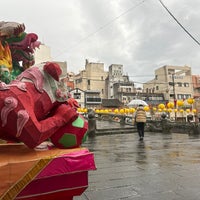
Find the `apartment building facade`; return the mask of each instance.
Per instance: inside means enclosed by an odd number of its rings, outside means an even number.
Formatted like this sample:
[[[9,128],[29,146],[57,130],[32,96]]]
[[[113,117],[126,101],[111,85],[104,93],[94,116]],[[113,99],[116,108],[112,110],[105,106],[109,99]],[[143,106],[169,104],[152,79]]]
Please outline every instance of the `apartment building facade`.
[[[194,94],[194,98],[200,100],[200,75],[192,75],[192,79]]]
[[[109,70],[107,80],[106,78],[106,83],[107,95],[109,99],[117,99],[124,103],[125,104],[129,103],[133,98],[133,95],[136,91],[136,89],[133,82],[129,80],[129,76],[128,75],[124,75],[123,70],[123,65],[117,64],[113,64],[109,66]]]
[[[129,82],[125,82],[115,83],[113,85],[113,95],[115,99],[118,99],[126,105],[127,104],[133,99],[134,99],[134,96],[136,92],[136,88],[134,88],[134,84],[135,83],[127,81]]]
[[[84,91],[78,88],[73,88],[75,89],[70,90],[71,97],[75,99],[78,103],[80,107],[85,108],[95,108],[100,107],[100,106],[102,103],[102,99],[100,97],[100,92],[98,91],[89,90]]]
[[[143,86],[144,92],[149,93],[163,93],[164,95],[165,100],[171,101],[175,101],[181,99],[187,99],[193,97],[193,93],[192,74],[191,67],[187,66],[176,66],[166,65],[164,66],[159,68],[155,70],[155,77],[153,80],[146,82]]]
[[[194,96],[195,101],[194,105],[195,103],[195,109],[196,107],[198,114],[199,112],[199,118],[200,116],[200,75],[192,75],[192,80],[194,93],[193,97]]]
[[[107,78],[108,74],[108,72],[104,71],[104,63],[93,63],[86,60],[85,67],[85,69],[83,70],[74,77],[75,79],[75,88],[79,88],[84,91],[88,91],[90,90],[97,91],[100,93],[100,97],[103,98],[107,98],[106,91],[105,79]]]
[[[71,97],[75,99],[78,103],[80,107],[84,108],[85,106],[85,92],[82,90],[78,88],[75,88],[70,90]]]
[[[107,83],[107,87],[106,85],[107,91],[107,93],[108,99],[112,99],[115,98],[114,95],[114,84],[117,83],[124,82],[123,73],[123,65],[117,64],[113,64],[109,66],[108,76],[106,81]]]
[[[35,64],[38,64],[43,62],[52,61],[51,52],[51,51],[50,47],[46,46],[45,44],[41,44],[39,48],[36,48],[35,52],[34,50],[34,54]]]

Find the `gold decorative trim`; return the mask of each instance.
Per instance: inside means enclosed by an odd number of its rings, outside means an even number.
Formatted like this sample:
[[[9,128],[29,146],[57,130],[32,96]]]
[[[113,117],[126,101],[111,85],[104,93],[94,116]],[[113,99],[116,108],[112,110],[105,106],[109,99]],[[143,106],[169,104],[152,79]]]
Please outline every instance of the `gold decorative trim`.
[[[1,200],[8,200],[15,199],[18,194],[32,181],[34,177],[36,177],[41,170],[53,159],[51,158],[44,158],[46,159],[42,159],[37,162],[30,171],[25,174],[17,183],[12,186],[5,192],[1,198]]]

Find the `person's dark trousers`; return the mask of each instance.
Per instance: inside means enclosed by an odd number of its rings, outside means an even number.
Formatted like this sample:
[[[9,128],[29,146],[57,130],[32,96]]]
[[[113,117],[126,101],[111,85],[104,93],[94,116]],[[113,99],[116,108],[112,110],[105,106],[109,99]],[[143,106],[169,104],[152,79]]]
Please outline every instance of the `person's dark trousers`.
[[[139,137],[142,138],[144,137],[144,122],[137,122],[137,129]]]

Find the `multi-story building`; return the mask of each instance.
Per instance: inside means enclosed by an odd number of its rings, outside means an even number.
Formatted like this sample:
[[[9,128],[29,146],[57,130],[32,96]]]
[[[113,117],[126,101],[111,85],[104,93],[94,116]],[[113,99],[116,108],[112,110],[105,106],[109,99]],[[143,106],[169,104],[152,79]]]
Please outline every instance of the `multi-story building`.
[[[84,108],[85,106],[85,92],[82,90],[78,88],[76,88],[71,90],[70,91],[71,97],[75,99],[78,103],[80,107]]]
[[[85,93],[85,106],[86,108],[90,108],[94,109],[100,107],[100,106],[102,103],[102,98],[100,96],[100,91],[90,90],[86,90]]]
[[[197,110],[199,117],[200,115],[200,75],[192,75],[192,81],[193,85],[194,95],[193,94],[195,101],[195,107]]]
[[[67,84],[66,82],[68,90],[70,90],[74,89],[74,80],[75,74],[72,72],[67,72]]]
[[[193,91],[192,76],[191,67],[187,66],[171,66],[167,65],[162,67],[155,70],[155,77],[153,80],[146,82],[143,86],[145,92],[148,93],[163,93],[164,95],[165,100],[171,101],[175,101],[179,99],[187,99],[191,97],[193,97]]]
[[[75,75],[75,86],[76,88],[80,88],[81,90],[86,91],[92,90],[93,91],[97,91],[100,93],[100,97],[103,98],[107,98],[105,84],[105,79],[107,78],[108,74],[108,72],[104,71],[104,64],[102,63],[91,63],[86,60],[85,67],[86,68],[79,73],[80,74]]]
[[[196,99],[200,99],[200,75],[192,75],[192,80],[194,92],[194,98]]]
[[[125,104],[128,104],[133,98],[136,92],[136,89],[134,87],[134,83],[129,81],[125,82],[121,82],[117,83],[117,82],[113,84],[113,93],[114,91],[113,95],[114,99],[118,99],[119,100]]]
[[[99,91],[87,90],[89,91],[84,91],[78,88],[77,88],[70,90],[71,97],[75,99],[78,103],[80,107],[85,108],[95,108],[99,107],[102,103],[102,98],[101,100]]]
[[[108,98],[111,99],[117,99],[124,103],[125,104],[130,102],[133,98],[133,93],[137,92],[133,82],[129,80],[129,76],[123,74],[123,65],[115,64],[113,64],[109,66],[109,69],[108,76],[106,80],[106,86],[107,90],[106,90]]]
[[[55,62],[61,67],[62,71],[62,75],[60,76],[65,77],[67,76],[67,62],[65,61],[66,62],[54,61]]]
[[[37,47],[34,53],[35,63],[36,64],[42,63],[43,62],[52,61],[51,52],[50,47],[47,46],[43,44],[41,44],[39,48],[39,50]]]
[[[106,81],[107,81],[106,91],[107,93],[108,99],[113,99],[114,97],[114,90],[113,85],[116,83],[120,82],[124,82],[123,73],[123,65],[117,64],[113,64],[109,66],[109,68],[108,77]]]
[[[164,95],[163,93],[147,93],[142,92],[138,93],[135,93],[134,99],[140,99],[144,101],[151,107],[156,106],[162,103],[166,104],[168,101],[165,100]]]

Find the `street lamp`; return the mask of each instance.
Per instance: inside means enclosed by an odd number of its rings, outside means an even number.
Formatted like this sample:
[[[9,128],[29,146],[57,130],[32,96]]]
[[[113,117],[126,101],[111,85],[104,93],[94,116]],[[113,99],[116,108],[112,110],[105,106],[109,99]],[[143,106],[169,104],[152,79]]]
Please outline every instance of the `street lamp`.
[[[174,74],[172,74],[172,78],[173,88],[173,95],[175,110],[177,107],[176,103],[177,104],[175,89],[175,83],[174,78]],[[175,122],[177,118],[177,112],[175,112]]]

